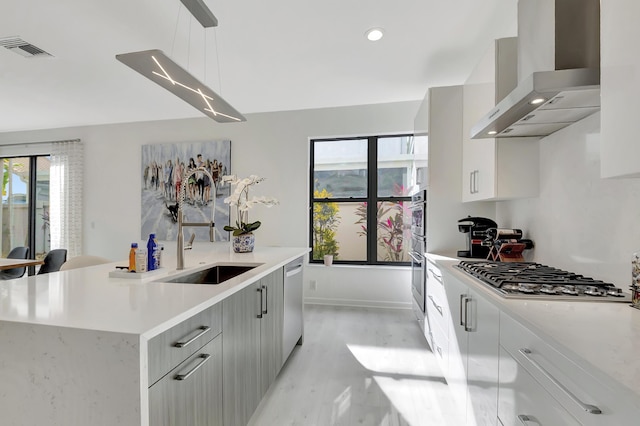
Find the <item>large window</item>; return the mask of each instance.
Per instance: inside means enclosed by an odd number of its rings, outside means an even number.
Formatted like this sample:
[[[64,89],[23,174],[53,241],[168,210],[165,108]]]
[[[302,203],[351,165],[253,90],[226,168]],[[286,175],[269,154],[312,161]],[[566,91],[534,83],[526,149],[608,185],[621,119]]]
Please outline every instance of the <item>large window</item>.
[[[316,139],[311,141],[311,189],[310,240],[312,248],[312,262],[321,262],[326,254],[334,255],[334,263],[369,264],[409,264],[408,246],[410,235],[410,216],[407,211],[411,190],[411,182],[415,180],[415,164],[414,157],[416,138],[412,135],[396,135],[330,139]]]
[[[30,247],[30,257],[40,259],[50,250],[49,203],[50,158],[46,156],[19,157],[3,158],[2,205],[0,212],[0,222],[2,227],[1,242],[1,257],[6,257],[13,247],[26,246]]]

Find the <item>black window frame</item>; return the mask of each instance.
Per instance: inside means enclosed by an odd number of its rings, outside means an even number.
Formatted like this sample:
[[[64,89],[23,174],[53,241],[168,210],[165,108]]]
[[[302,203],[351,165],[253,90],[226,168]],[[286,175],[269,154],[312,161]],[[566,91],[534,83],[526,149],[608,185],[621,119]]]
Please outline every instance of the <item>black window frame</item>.
[[[29,259],[36,259],[36,232],[39,232],[36,228],[36,220],[37,208],[36,197],[38,181],[37,180],[37,174],[38,158],[50,157],[50,154],[29,154],[25,155],[15,154],[13,155],[6,155],[0,156],[2,160],[7,159],[26,158],[29,162],[29,172],[28,179],[29,183],[27,189],[27,197],[28,207],[27,212],[28,216],[27,237],[27,245],[29,248]],[[28,275],[33,275],[35,272],[35,266],[27,266]]]
[[[309,218],[309,245],[310,249],[309,264],[323,264],[323,259],[313,259],[313,226],[314,204],[320,202],[345,203],[367,203],[367,230],[376,229],[375,233],[368,232],[366,236],[366,260],[346,260],[334,259],[333,264],[357,265],[411,266],[411,262],[383,261],[377,260],[377,208],[378,202],[411,202],[411,196],[378,196],[378,175],[377,171],[378,155],[378,141],[385,138],[414,137],[414,133],[401,133],[397,134],[322,138],[310,138],[310,157]],[[348,197],[314,198],[315,184],[314,180],[315,152],[315,144],[321,142],[344,141],[351,140],[367,140],[367,196],[362,198]],[[410,240],[405,242],[410,245]]]

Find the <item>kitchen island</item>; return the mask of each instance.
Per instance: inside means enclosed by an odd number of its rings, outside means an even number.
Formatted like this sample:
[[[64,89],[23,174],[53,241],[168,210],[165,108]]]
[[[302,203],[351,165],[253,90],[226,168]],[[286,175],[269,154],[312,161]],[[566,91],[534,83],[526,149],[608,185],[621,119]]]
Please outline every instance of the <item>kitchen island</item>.
[[[234,254],[228,243],[194,244],[194,249],[185,254],[185,271],[175,271],[176,259],[166,251],[163,260],[163,269],[150,274],[148,278],[110,278],[109,274],[120,262],[24,278],[0,283],[0,336],[3,348],[0,355],[0,408],[3,414],[3,424],[92,425],[149,425],[150,342],[193,318],[210,311],[246,288],[282,270],[283,265],[308,253],[308,248],[257,247],[252,253]],[[242,264],[256,267],[218,285],[170,283],[162,281],[218,264]]]

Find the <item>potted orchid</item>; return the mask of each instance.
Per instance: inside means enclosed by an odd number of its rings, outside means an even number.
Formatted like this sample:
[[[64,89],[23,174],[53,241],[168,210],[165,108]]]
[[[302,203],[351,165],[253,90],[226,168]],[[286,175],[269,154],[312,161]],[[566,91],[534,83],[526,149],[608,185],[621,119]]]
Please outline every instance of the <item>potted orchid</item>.
[[[223,183],[228,183],[235,188],[229,197],[224,199],[224,203],[228,204],[236,207],[236,221],[235,226],[224,226],[224,230],[232,233],[233,237],[233,246],[235,252],[250,252],[253,250],[255,239],[253,232],[261,226],[261,221],[250,222],[248,216],[249,210],[257,205],[262,205],[270,207],[279,203],[278,200],[272,197],[249,197],[249,188],[260,183],[265,179],[254,175],[241,179],[234,175],[229,175],[222,178]]]

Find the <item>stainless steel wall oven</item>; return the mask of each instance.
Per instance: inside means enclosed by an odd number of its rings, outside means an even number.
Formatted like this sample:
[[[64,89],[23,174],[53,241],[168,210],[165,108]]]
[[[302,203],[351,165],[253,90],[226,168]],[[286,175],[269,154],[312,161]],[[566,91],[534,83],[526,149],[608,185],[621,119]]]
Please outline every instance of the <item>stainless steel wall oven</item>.
[[[427,250],[426,229],[426,190],[422,190],[412,196],[412,201],[409,207],[412,215],[411,230],[411,249],[409,253],[411,260],[411,276],[412,292],[414,300],[414,310],[417,307],[421,312],[424,319],[426,290],[426,262],[425,254]]]

